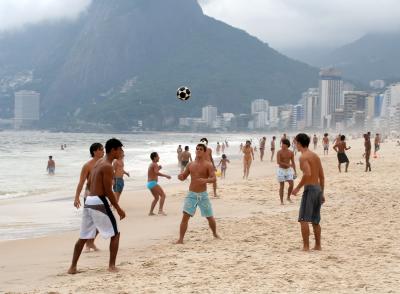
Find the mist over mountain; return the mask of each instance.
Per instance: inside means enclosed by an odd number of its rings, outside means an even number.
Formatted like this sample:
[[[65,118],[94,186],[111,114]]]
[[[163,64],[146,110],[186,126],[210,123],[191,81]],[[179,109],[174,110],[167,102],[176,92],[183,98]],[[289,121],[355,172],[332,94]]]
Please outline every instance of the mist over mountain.
[[[0,77],[3,100],[11,102],[11,92],[20,89],[34,89],[41,92],[42,125],[46,127],[67,128],[82,128],[91,123],[109,124],[115,130],[128,130],[139,120],[143,120],[145,128],[162,129],[175,125],[179,116],[199,116],[201,106],[209,104],[217,106],[220,111],[240,113],[249,112],[250,101],[260,98],[268,99],[273,105],[298,101],[302,91],[318,84],[318,70],[303,63],[291,60],[245,32],[204,15],[196,0],[94,0],[88,10],[75,22],[52,22],[31,26],[22,31],[0,35]],[[175,98],[176,89],[183,85],[189,86],[194,94],[186,104]],[[16,78],[25,74],[28,78]]]

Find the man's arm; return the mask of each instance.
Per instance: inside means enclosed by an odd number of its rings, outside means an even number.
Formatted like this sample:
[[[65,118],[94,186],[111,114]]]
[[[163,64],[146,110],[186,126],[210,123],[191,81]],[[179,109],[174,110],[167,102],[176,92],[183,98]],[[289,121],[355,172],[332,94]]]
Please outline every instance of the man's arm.
[[[184,171],[182,173],[178,175],[178,179],[182,181],[186,180],[187,176],[188,177],[190,173],[189,167],[190,167],[192,163],[189,163],[186,167]]]
[[[212,149],[209,148],[210,154],[210,158],[212,165],[214,168],[215,170],[215,165],[212,154]]]
[[[344,145],[345,150],[347,150],[351,149],[350,145],[348,148],[345,142]]]
[[[87,164],[85,164],[82,168],[80,176],[80,179],[77,187],[74,201],[74,205],[77,209],[78,208],[81,206],[80,199],[80,194],[83,188],[83,186],[88,176],[89,172],[89,170]]]
[[[254,152],[252,147],[251,149],[251,153],[253,161],[254,159]]]
[[[308,162],[301,157],[300,158],[300,169],[302,170],[303,174],[302,178],[298,185],[297,186],[292,192],[293,195],[296,195],[299,191],[304,185],[308,176],[309,178],[311,175],[311,168]]]
[[[112,187],[112,183],[114,174],[112,166],[105,166],[103,169],[103,187],[105,194],[105,196],[109,199],[112,206],[116,209],[118,214],[119,214],[121,220],[125,217],[125,213],[118,204],[117,199],[111,187]]]
[[[193,161],[192,158],[191,153],[189,153],[189,158],[191,163]]]
[[[333,148],[337,153],[338,151],[337,147],[338,149],[338,144],[336,143],[333,147]]]
[[[158,165],[156,164],[154,164],[153,167],[154,173],[158,176],[164,177],[169,179],[171,178],[170,176],[159,172],[160,169]]]
[[[294,153],[292,151],[291,156],[291,160],[292,166],[294,170],[294,173],[297,174],[295,161],[294,157]]]

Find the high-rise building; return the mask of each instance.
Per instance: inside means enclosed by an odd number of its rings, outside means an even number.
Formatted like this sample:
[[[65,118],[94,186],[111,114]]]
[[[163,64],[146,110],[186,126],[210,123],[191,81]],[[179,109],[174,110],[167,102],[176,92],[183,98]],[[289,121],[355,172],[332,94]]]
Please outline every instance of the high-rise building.
[[[355,119],[355,114],[357,114],[357,119],[359,120],[361,116],[361,111],[363,114],[365,119],[366,107],[366,103],[368,95],[366,92],[358,91],[352,91],[350,92],[345,92],[344,95],[344,116],[346,123],[347,126],[354,126],[356,122]]]
[[[332,115],[336,110],[343,108],[344,101],[343,92],[343,82],[341,78],[341,72],[332,68],[327,69],[323,69],[320,71],[319,92],[319,99],[320,119],[319,126],[323,128],[329,128]]]
[[[214,123],[217,119],[217,107],[211,106],[212,105],[208,105],[202,108],[202,118],[206,123],[209,127],[212,127]]]
[[[253,101],[252,100],[251,107],[251,114],[253,114],[261,112],[268,112],[269,105],[269,101],[267,100],[262,99],[258,99]]]
[[[303,105],[299,104],[295,105],[294,105],[292,109],[290,121],[290,128],[293,130],[298,130],[300,125],[304,126],[304,122],[303,124],[304,118],[304,110]]]
[[[254,128],[257,129],[262,129],[267,128],[265,127],[269,124],[268,117],[268,112],[264,111],[263,112],[259,112],[253,115],[254,119]]]
[[[25,126],[29,126],[33,121],[38,121],[40,117],[39,115],[40,107],[40,93],[33,91],[19,91],[15,93],[15,101],[14,116],[15,128],[19,128]]]
[[[318,88],[309,88],[307,91],[302,94],[302,99],[298,102],[303,106],[304,114],[304,126],[307,128],[315,127],[319,127],[319,120],[320,122],[319,111],[318,106],[319,92]]]

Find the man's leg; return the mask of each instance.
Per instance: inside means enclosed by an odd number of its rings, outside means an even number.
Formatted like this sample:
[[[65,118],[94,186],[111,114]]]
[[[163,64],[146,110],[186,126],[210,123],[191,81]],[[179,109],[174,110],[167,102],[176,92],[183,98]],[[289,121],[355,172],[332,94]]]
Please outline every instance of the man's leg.
[[[121,193],[122,192],[114,192],[114,193],[116,197],[117,202],[119,202],[120,197]]]
[[[309,226],[308,222],[302,221],[300,222],[301,228],[301,230],[303,242],[303,251],[309,251],[309,234],[310,234],[309,230]]]
[[[159,196],[160,203],[159,206],[159,210],[158,214],[161,214],[166,215],[163,210],[165,200],[166,196],[162,188],[158,185],[151,190],[153,191],[154,189],[155,193]]]
[[[217,233],[216,230],[216,225],[215,218],[213,217],[207,217],[207,218],[209,225],[209,226],[212,231],[213,235],[215,238],[220,239],[220,238]]]
[[[338,167],[340,173],[341,171],[341,163],[338,163]]]
[[[119,242],[120,234],[119,232],[118,234],[110,238],[110,252],[109,267],[109,271],[112,272],[118,271],[118,270],[115,265],[117,255],[119,246]]]
[[[217,183],[216,180],[213,184],[213,187],[214,197],[218,197],[217,192]]]
[[[155,190],[155,186],[154,188],[150,190],[154,198],[154,199],[151,204],[151,208],[149,214],[149,216],[155,215],[154,213],[154,209],[159,199],[159,195],[158,194]]]
[[[349,161],[347,161],[346,164],[345,168],[345,172],[348,172]]]
[[[185,212],[183,212],[183,215],[180,226],[180,235],[179,240],[175,243],[178,244],[183,244],[183,240],[186,232],[187,230],[188,224],[190,217],[190,215]]]
[[[292,202],[290,198],[290,196],[292,192],[294,185],[293,181],[288,181],[289,185],[287,197],[287,200],[290,202]]]
[[[280,196],[281,205],[284,205],[283,199],[284,189],[284,182],[280,182],[279,196]]]
[[[321,228],[319,224],[311,224],[313,225],[313,229],[315,238],[315,245],[314,250],[321,250]]]
[[[74,250],[72,262],[70,267],[68,271],[68,274],[76,274],[77,272],[77,263],[78,261],[84,246],[87,240],[83,239],[78,239],[74,247]]]

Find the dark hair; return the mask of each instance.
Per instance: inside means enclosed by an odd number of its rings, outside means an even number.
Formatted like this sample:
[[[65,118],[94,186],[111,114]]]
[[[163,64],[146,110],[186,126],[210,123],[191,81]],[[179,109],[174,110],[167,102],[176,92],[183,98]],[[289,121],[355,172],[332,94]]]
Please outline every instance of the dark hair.
[[[150,159],[153,160],[158,156],[158,153],[156,152],[152,152],[150,155]]]
[[[251,141],[250,140],[246,140],[246,144],[248,144],[248,142],[251,146]]]
[[[291,145],[289,140],[287,139],[283,139],[282,141],[282,145],[283,144],[287,145],[287,147],[291,147],[289,146]]]
[[[185,151],[187,151],[189,150],[189,146],[185,146],[184,150],[185,148]]]
[[[325,133],[324,136],[327,137],[328,135],[328,133]]]
[[[98,150],[103,148],[103,145],[100,143],[94,143],[90,146],[89,150],[92,158],[93,156],[94,158],[94,152]]]
[[[274,137],[273,135],[273,139],[276,139],[275,135]]]
[[[297,134],[295,138],[296,142],[300,144],[302,147],[306,147],[308,148],[310,142],[310,138],[307,134],[303,133],[298,133],[300,134]]]
[[[49,159],[52,159],[52,156],[49,156]]]
[[[112,138],[107,141],[105,145],[106,153],[108,154],[110,153],[112,149],[118,149],[119,147],[123,147],[123,145],[120,140],[116,139],[117,138]]]
[[[208,145],[208,139],[207,138],[203,138],[199,141],[202,142],[200,141],[205,141]]]
[[[225,159],[227,158],[226,154],[222,154],[222,158]]]
[[[202,147],[203,151],[206,152],[207,150],[207,148],[205,144],[203,144],[199,143],[199,145],[198,143],[196,147]]]
[[[340,139],[343,141],[344,139],[345,141],[345,135],[341,135]]]
[[[265,135],[263,138],[264,139],[266,139]]]

